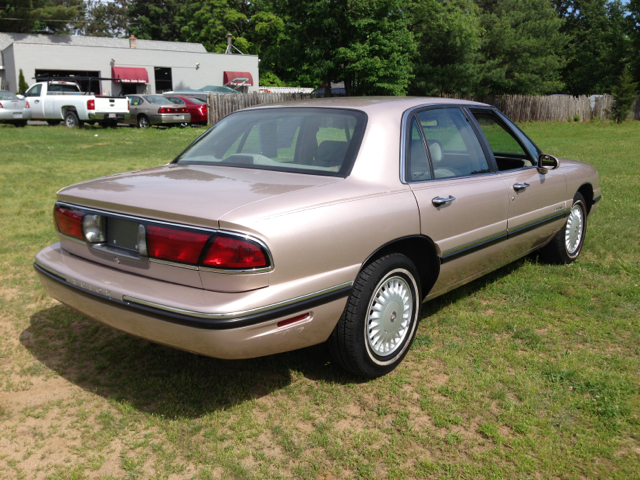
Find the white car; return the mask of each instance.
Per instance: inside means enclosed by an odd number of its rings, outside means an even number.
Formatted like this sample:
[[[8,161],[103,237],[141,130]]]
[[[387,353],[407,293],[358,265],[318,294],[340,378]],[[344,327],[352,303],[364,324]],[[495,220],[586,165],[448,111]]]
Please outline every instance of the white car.
[[[27,125],[27,120],[31,119],[31,109],[28,101],[19,98],[15,95],[7,91],[0,90],[0,123],[11,123],[18,127]]]
[[[36,82],[26,93],[25,97],[30,102],[33,120],[45,120],[52,126],[64,121],[67,127],[74,128],[81,127],[84,122],[100,123],[104,126],[115,126],[118,121],[123,121],[129,118],[129,108],[128,99],[121,97],[112,97],[98,96],[91,93],[84,93],[76,83],[63,81]]]

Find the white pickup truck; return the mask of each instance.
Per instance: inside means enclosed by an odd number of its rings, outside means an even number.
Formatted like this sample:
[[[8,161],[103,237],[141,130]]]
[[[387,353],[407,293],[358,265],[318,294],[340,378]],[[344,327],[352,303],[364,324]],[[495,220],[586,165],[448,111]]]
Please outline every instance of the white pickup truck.
[[[31,106],[32,120],[45,120],[52,126],[64,121],[67,127],[74,128],[81,127],[85,122],[92,123],[99,123],[105,126],[115,126],[118,122],[129,118],[129,103],[127,98],[121,97],[114,97],[98,96],[91,93],[83,93],[77,83],[64,81],[50,81],[46,82],[39,82],[30,87],[25,94]]]

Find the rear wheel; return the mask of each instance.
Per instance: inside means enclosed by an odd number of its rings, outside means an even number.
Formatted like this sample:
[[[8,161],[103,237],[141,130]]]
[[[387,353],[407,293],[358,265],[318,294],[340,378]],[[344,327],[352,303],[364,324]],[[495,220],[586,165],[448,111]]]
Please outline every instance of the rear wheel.
[[[419,318],[420,302],[420,287],[418,273],[413,263],[403,254],[389,254],[376,260],[362,270],[356,280],[344,311],[328,342],[332,357],[339,365],[355,374],[370,378],[378,377],[390,372],[403,360],[415,335]]]
[[[73,111],[68,111],[65,115],[64,122],[65,120],[65,125],[70,128],[78,128],[82,126],[82,124],[79,120],[76,113]]]
[[[140,115],[138,118],[137,122],[138,128],[146,128],[150,127],[150,123],[148,117],[145,115]]]
[[[540,258],[547,263],[556,264],[570,264],[580,255],[586,234],[586,225],[587,217],[586,202],[582,194],[578,193],[574,196],[573,204],[565,225],[554,237],[551,242],[540,250]]]

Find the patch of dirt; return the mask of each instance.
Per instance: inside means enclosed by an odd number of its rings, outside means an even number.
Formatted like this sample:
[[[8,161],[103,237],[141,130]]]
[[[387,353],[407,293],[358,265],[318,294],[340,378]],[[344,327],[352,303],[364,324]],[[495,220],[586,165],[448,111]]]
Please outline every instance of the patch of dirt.
[[[485,316],[489,316],[493,314],[495,312],[494,309],[493,309],[482,310],[481,314]]]
[[[9,287],[4,286],[6,287],[0,287],[0,297],[4,298],[6,300],[11,300],[15,298],[19,295],[21,289]]]

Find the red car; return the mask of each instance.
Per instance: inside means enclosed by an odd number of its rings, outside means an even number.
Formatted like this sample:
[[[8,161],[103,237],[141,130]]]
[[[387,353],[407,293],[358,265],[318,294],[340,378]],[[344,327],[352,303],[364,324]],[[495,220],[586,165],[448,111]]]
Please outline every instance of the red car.
[[[182,96],[165,96],[168,100],[175,104],[184,105],[189,113],[191,114],[191,124],[207,124],[208,120],[208,114],[206,101],[198,98]]]

